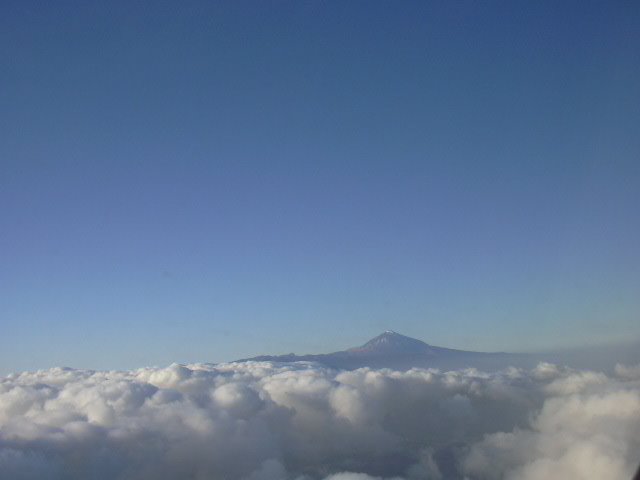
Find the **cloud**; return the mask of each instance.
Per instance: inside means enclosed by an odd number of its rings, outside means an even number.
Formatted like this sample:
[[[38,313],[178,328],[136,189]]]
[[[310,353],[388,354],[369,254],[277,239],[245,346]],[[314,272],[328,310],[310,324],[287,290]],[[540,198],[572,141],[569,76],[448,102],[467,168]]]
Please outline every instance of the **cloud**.
[[[419,369],[404,372],[368,369],[337,371],[311,363],[250,362],[231,364],[172,365],[166,368],[146,368],[125,372],[100,372],[59,368],[11,375],[0,380],[0,478],[23,479],[169,480],[178,479],[301,480],[478,479],[631,478],[640,447],[640,392],[639,367],[618,366],[615,377],[543,363],[531,371],[512,369],[490,374],[471,369],[447,372]]]
[[[553,396],[546,399],[540,412],[532,419],[528,429],[515,429],[511,432],[486,435],[482,442],[474,443],[464,461],[464,469],[471,478],[536,480],[548,478],[581,479],[595,478],[628,479],[632,477],[640,450],[640,384],[636,382],[619,382],[591,372],[576,372],[555,380],[544,388]]]
[[[640,365],[631,366],[627,366],[622,364],[617,364],[615,367],[615,371],[616,375],[622,378],[633,380],[640,380]]]

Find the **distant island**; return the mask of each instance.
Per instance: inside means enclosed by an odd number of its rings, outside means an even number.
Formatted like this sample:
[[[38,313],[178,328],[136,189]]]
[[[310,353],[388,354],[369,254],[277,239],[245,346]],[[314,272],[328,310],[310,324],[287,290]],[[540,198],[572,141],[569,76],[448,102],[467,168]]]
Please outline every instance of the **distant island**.
[[[420,340],[406,336],[391,330],[387,330],[363,344],[346,350],[323,354],[308,354],[298,355],[293,353],[281,355],[264,355],[238,360],[236,362],[259,361],[282,362],[315,362],[333,368],[350,370],[364,367],[406,370],[413,368],[434,368],[443,369],[476,368],[487,370],[495,370],[505,368],[509,366],[530,367],[542,360],[539,355],[499,352],[491,353],[460,350],[430,345]]]
[[[532,368],[541,362],[547,362],[565,365],[575,368],[586,368],[611,372],[617,363],[635,364],[640,362],[640,346],[637,341],[622,345],[590,347],[531,353],[481,352],[461,350],[430,345],[423,341],[403,335],[392,330],[387,330],[362,345],[331,353],[298,355],[293,353],[281,355],[263,355],[237,360],[235,362],[261,361],[278,362],[314,362],[332,368],[350,370],[366,367],[375,368],[388,368],[398,370],[408,370],[412,368],[434,368],[444,370],[450,370],[464,368],[475,368],[486,371],[498,371],[509,367]]]

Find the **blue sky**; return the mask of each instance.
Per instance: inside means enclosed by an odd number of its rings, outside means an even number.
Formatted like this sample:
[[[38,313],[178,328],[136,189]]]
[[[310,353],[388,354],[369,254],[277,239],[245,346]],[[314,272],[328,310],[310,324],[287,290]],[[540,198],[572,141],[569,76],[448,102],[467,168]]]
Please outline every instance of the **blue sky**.
[[[0,371],[67,365],[94,368],[123,368],[180,361],[221,361],[262,353],[331,351],[360,343],[388,328],[438,345],[478,350],[522,350],[594,344],[638,337],[640,289],[640,6],[634,2],[197,2],[47,2],[4,1],[0,22]]]

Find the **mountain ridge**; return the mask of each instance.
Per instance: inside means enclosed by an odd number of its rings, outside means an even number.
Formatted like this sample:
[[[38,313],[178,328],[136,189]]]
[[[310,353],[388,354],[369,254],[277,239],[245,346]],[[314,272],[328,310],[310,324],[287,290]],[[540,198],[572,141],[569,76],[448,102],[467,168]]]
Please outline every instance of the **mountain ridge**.
[[[345,369],[352,369],[365,367],[380,368],[390,368],[404,370],[416,367],[429,368],[481,368],[489,370],[494,370],[504,368],[509,365],[518,366],[530,366],[535,363],[531,355],[499,352],[480,352],[460,350],[430,345],[421,340],[406,336],[391,330],[387,330],[381,334],[358,346],[330,353],[297,355],[293,353],[282,355],[261,355],[254,357],[237,360],[235,362],[259,361],[282,362],[296,362],[305,361],[316,362],[332,368]]]

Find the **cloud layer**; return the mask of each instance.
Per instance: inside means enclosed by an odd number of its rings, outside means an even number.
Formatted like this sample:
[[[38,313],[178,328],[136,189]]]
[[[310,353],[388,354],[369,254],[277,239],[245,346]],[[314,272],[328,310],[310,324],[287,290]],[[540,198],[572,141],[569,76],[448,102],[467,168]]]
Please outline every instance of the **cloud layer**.
[[[640,449],[640,367],[618,366],[615,376],[542,364],[530,371],[515,369],[489,374],[473,370],[445,372],[417,369],[404,372],[364,369],[349,372],[331,370],[315,364],[250,363],[173,365],[167,368],[146,368],[128,372],[101,372],[66,369],[27,372],[0,379],[0,478],[74,480],[89,478],[99,480],[239,479],[258,480],[295,479],[368,480],[372,478],[439,479],[627,479],[632,476]]]

